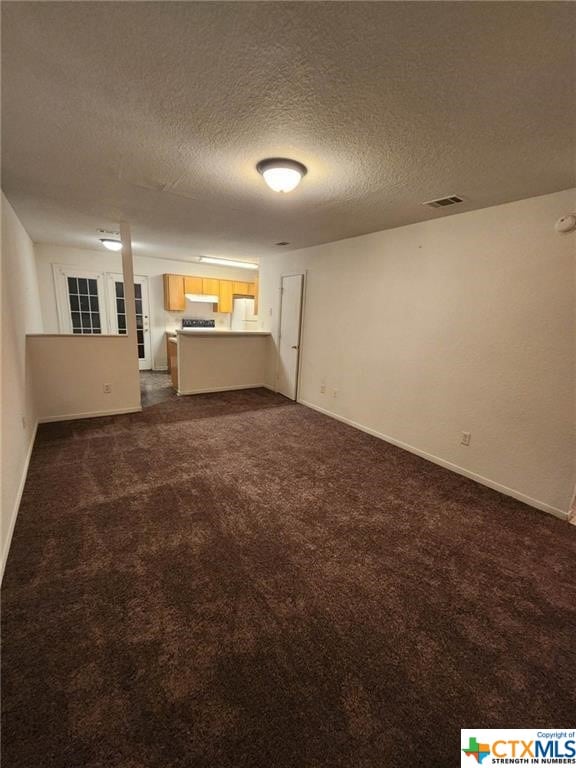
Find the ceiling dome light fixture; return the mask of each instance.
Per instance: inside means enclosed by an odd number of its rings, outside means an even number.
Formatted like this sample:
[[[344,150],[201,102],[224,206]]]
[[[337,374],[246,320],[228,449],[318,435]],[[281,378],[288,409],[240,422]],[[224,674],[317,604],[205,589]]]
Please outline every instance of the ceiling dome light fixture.
[[[100,241],[105,248],[112,251],[119,251],[122,249],[122,245],[121,241],[115,239],[107,238],[100,238]]]
[[[289,192],[296,188],[307,172],[307,168],[302,164],[293,160],[282,158],[271,158],[260,161],[256,167],[258,171],[263,177],[268,186],[276,192],[285,193]]]

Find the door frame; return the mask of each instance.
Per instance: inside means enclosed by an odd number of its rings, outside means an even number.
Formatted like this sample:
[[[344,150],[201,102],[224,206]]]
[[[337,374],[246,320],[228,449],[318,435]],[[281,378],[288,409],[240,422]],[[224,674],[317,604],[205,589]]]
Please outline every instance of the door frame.
[[[298,331],[299,337],[298,344],[296,370],[296,381],[294,402],[299,402],[301,371],[302,360],[303,332],[303,325],[307,275],[307,270],[303,270],[299,272],[288,273],[280,275],[279,298],[279,308],[277,334],[278,342],[278,352],[276,364],[274,388],[278,392],[278,387],[280,360],[280,344],[281,338],[282,314],[283,279],[293,277],[302,277],[300,299],[300,308],[298,324]]]
[[[133,275],[134,283],[138,282],[145,287],[146,301],[144,303],[144,291],[143,289],[142,304],[143,312],[145,320],[147,319],[148,327],[144,327],[144,348],[148,355],[143,359],[138,358],[139,370],[152,370],[152,364],[151,317],[150,312],[150,303],[149,280],[148,275]],[[116,308],[116,302],[115,283],[120,282],[124,283],[124,276],[120,273],[106,273],[106,284],[107,304],[109,319],[110,330],[113,335],[124,335],[119,333]]]

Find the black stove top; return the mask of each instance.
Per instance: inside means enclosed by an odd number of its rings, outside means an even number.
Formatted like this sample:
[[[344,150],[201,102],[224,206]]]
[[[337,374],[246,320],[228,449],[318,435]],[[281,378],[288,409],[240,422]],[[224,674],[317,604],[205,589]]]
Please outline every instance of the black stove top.
[[[182,318],[182,328],[215,328],[215,320],[213,319]]]

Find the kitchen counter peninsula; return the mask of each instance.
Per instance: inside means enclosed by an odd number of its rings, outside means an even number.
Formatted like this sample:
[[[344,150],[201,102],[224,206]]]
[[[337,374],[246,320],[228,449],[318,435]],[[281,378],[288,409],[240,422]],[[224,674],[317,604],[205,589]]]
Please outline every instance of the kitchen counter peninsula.
[[[266,386],[270,380],[270,368],[272,357],[272,338],[270,333],[262,331],[186,329],[176,331],[169,339],[168,343],[171,375],[174,387],[180,396]]]

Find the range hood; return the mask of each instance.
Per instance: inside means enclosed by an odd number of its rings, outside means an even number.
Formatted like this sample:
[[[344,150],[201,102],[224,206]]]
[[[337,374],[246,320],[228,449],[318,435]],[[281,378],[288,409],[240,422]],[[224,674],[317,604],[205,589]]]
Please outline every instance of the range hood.
[[[219,303],[219,298],[217,295],[199,294],[186,293],[185,296],[186,300],[193,302],[199,302],[215,304]]]

